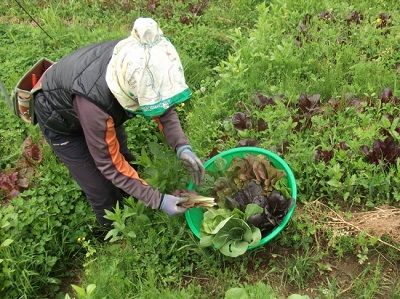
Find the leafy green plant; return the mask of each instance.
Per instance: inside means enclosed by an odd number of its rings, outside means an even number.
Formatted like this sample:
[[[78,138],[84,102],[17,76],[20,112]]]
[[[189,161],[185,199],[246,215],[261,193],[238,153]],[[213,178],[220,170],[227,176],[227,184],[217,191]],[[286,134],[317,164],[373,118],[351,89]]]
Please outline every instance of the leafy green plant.
[[[205,213],[202,228],[202,234],[200,242],[200,246],[204,247],[213,246],[226,256],[235,257],[244,254],[249,246],[257,244],[261,239],[261,233],[259,229],[246,223],[246,220],[250,217],[262,211],[262,208],[254,204],[248,204],[244,213],[236,209],[232,211],[221,209],[215,210],[211,209]]]
[[[141,177],[147,181],[151,185],[158,188],[162,192],[172,192],[179,189],[184,189],[189,181],[189,175],[187,171],[183,166],[181,162],[177,159],[176,155],[167,145],[151,142],[148,146],[148,151],[146,151],[145,147],[142,147],[141,153],[137,163],[140,167]]]
[[[76,293],[78,299],[91,299],[93,298],[92,295],[95,289],[96,289],[96,285],[94,284],[90,284],[85,288],[83,288],[77,285],[71,284],[72,287]],[[64,299],[73,299],[68,295],[70,294],[66,294]],[[73,298],[75,298],[74,296]]]
[[[249,299],[266,298],[273,299],[280,298],[272,288],[272,287],[262,282],[259,282],[253,285],[245,285],[242,287],[233,287],[227,290],[224,297],[226,299]],[[287,299],[310,299],[310,297],[306,295],[292,294],[287,297]]]
[[[129,238],[136,238],[136,235],[134,231],[132,231],[128,225],[128,221],[142,225],[148,224],[150,221],[148,217],[143,212],[146,207],[142,204],[135,205],[133,198],[127,198],[124,203],[123,208],[120,208],[118,201],[116,206],[113,211],[106,210],[106,215],[103,217],[113,222],[112,223],[113,228],[105,235],[104,239],[113,242],[124,239]]]

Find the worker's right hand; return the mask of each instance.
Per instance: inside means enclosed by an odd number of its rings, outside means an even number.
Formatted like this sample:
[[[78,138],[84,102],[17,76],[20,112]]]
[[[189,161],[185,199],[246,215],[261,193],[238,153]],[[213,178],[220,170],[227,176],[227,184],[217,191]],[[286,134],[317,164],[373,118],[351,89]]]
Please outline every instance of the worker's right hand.
[[[160,209],[164,212],[170,216],[178,215],[179,214],[183,214],[187,209],[188,208],[181,207],[179,204],[187,201],[188,199],[167,194],[163,194],[161,201]]]

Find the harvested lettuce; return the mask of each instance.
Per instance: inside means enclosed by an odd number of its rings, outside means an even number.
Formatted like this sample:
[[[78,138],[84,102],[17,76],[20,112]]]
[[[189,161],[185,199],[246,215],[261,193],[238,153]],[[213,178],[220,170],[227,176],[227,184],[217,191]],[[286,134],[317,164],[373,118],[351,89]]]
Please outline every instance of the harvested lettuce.
[[[261,231],[256,227],[247,223],[247,219],[255,214],[262,212],[262,208],[254,204],[251,204],[247,207],[245,212],[235,209],[232,211],[225,209],[210,209],[204,213],[204,217],[201,231],[202,235],[200,242],[200,246],[204,247],[213,246],[226,256],[235,257],[245,253],[249,246],[257,244],[261,239]]]

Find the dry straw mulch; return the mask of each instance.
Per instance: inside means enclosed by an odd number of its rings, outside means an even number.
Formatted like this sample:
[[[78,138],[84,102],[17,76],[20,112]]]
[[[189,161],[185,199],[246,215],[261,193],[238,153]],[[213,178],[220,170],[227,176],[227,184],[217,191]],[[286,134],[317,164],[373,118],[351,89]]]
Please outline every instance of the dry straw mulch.
[[[304,209],[311,214],[313,219],[325,228],[332,230],[338,234],[348,234],[355,235],[362,232],[366,234],[367,236],[377,238],[380,243],[395,249],[400,252],[400,208],[388,206],[375,207],[373,210],[364,212],[353,212],[348,215],[343,212],[338,212],[319,201],[314,201],[305,205]],[[390,242],[384,241],[390,238]]]

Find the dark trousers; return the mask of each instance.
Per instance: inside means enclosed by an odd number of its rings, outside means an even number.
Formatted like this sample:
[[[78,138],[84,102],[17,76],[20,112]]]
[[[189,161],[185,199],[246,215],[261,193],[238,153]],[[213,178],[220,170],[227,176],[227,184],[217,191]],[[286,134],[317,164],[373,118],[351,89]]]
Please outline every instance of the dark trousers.
[[[62,135],[42,127],[39,122],[42,131],[47,141],[50,145],[58,158],[64,163],[69,170],[72,176],[84,192],[100,224],[106,226],[110,225],[110,221],[104,218],[105,213],[104,210],[113,210],[118,200],[122,205],[122,194],[120,190],[112,184],[112,182],[105,178],[97,168],[87,146],[83,135],[73,136]],[[116,129],[118,138],[120,145],[120,151],[128,162],[134,158],[127,148],[127,137],[124,127],[121,126]]]

